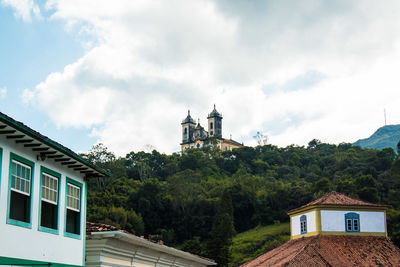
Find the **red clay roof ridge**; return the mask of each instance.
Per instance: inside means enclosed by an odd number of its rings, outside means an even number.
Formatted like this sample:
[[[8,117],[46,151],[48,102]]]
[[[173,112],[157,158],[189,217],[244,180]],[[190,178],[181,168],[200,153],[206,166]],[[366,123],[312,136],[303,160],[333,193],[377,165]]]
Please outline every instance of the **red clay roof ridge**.
[[[269,251],[248,262],[244,263],[242,267],[286,266],[400,266],[400,250],[388,237],[366,236],[349,236],[327,235],[318,235],[316,236],[306,237],[287,241],[287,242],[279,247]]]
[[[323,205],[330,206],[334,205],[349,206],[382,207],[387,207],[387,205],[377,204],[372,203],[353,198],[341,193],[334,191],[331,192],[313,201],[298,208],[290,210],[289,213],[298,210],[308,207],[319,205]]]

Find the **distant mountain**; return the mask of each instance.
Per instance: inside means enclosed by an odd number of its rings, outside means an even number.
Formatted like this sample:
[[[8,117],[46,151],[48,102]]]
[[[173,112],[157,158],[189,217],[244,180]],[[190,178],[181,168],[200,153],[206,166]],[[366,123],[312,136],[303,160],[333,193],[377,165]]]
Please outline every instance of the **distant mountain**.
[[[368,138],[359,140],[354,143],[353,144],[353,145],[358,146],[360,146],[364,148],[368,148],[381,149],[389,147],[393,148],[396,153],[397,151],[397,145],[400,140],[400,124],[396,125],[390,125],[384,126],[380,128],[372,135]]]

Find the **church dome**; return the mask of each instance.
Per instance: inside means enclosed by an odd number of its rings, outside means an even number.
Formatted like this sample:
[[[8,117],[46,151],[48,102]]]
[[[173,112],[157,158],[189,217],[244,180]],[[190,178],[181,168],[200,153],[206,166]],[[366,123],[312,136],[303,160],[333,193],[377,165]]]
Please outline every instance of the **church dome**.
[[[208,118],[217,117],[218,117],[222,118],[222,114],[219,113],[216,109],[216,107],[214,103],[214,108],[210,114],[209,113]]]
[[[182,124],[191,123],[195,124],[195,122],[191,116],[190,115],[190,110],[188,110],[188,114],[186,118],[182,121]]]

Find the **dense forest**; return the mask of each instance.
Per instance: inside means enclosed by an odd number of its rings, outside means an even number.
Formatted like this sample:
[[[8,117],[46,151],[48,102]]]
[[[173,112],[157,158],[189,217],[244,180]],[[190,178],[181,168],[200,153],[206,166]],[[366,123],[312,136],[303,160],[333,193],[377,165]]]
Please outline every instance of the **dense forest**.
[[[201,149],[189,149],[182,155],[175,153],[171,155],[162,154],[154,150],[150,153],[142,152],[132,152],[123,157],[117,157],[102,144],[95,145],[84,157],[110,172],[111,178],[91,179],[88,184],[88,221],[111,224],[133,233],[156,241],[161,240],[167,245],[175,246],[199,255],[212,257],[212,243],[219,211],[222,205],[220,200],[224,194],[229,193],[230,213],[233,217],[233,227],[231,233],[240,233],[260,225],[266,225],[288,221],[287,211],[305,204],[326,193],[334,190],[366,201],[391,205],[387,217],[390,238],[398,245],[400,244],[400,160],[392,148],[380,150],[366,149],[346,143],[336,145],[323,143],[315,139],[309,142],[308,147],[291,145],[283,148],[271,145],[248,147],[222,152],[216,146],[216,140],[211,139],[209,146]]]

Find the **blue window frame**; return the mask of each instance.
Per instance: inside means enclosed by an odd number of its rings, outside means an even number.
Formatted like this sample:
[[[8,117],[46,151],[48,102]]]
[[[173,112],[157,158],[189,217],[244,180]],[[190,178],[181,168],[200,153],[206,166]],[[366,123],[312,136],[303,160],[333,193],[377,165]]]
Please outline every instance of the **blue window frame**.
[[[300,229],[301,234],[306,234],[307,232],[307,219],[306,215],[302,215],[300,218]]]
[[[77,239],[81,239],[82,212],[82,194],[83,184],[71,179],[67,177],[66,182],[66,187],[65,210],[65,224],[64,235],[68,237],[76,238]]]
[[[346,232],[355,233],[359,233],[360,231],[360,223],[359,214],[352,212],[345,214],[345,226]]]
[[[32,207],[33,181],[34,175],[34,163],[24,158],[13,153],[10,153],[9,177],[8,202],[7,223],[28,228],[31,228],[32,222],[31,215]]]
[[[39,217],[39,230],[42,231],[57,234],[59,233],[58,228],[59,230],[59,196],[60,188],[61,174],[60,174],[45,167],[41,166],[40,196]]]

